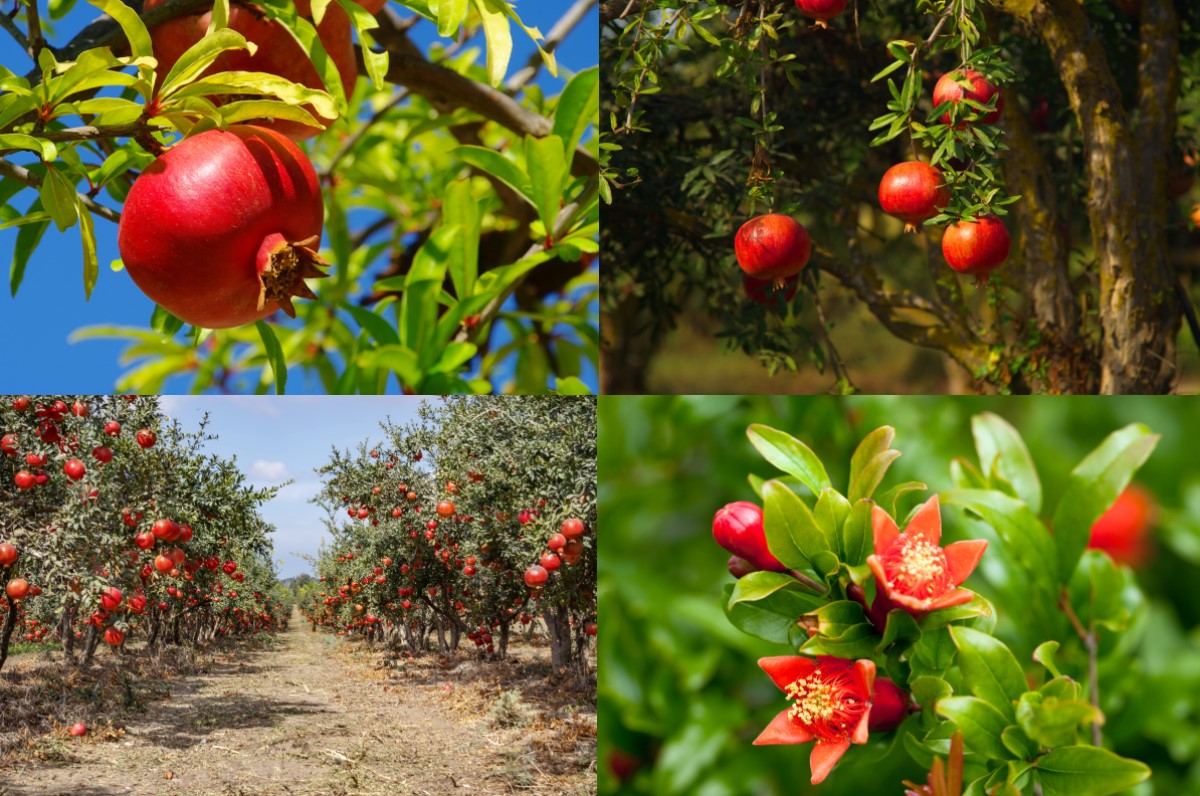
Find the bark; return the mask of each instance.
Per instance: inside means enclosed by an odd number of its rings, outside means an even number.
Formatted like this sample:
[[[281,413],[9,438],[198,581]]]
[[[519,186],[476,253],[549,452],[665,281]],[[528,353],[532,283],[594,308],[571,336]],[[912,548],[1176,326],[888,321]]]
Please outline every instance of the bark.
[[[498,652],[497,659],[502,660],[506,658],[508,642],[510,635],[510,623],[506,621],[502,621],[499,630],[499,644],[497,648]]]
[[[651,333],[637,329],[639,323],[636,299],[629,298],[621,301],[614,311],[603,313],[601,324],[600,376],[603,394],[649,394],[646,385],[646,372],[655,347]]]
[[[7,604],[7,610],[3,629],[0,633],[0,669],[1,671],[6,660],[7,660],[11,636],[15,626],[16,616],[16,603],[7,593],[3,594]]]
[[[1076,0],[1007,0],[1005,8],[1041,35],[1062,79],[1083,138],[1088,211],[1100,280],[1101,365],[1099,389],[1104,394],[1169,392],[1175,377],[1175,341],[1180,321],[1163,224],[1167,211],[1166,169],[1176,117],[1175,104],[1178,91],[1178,21],[1171,0],[1144,0],[1142,11],[1139,78],[1138,129],[1132,127],[1100,40],[1092,29],[1083,8]]]
[[[101,635],[95,625],[89,625],[86,638],[84,655],[82,665],[87,666],[91,665]]]

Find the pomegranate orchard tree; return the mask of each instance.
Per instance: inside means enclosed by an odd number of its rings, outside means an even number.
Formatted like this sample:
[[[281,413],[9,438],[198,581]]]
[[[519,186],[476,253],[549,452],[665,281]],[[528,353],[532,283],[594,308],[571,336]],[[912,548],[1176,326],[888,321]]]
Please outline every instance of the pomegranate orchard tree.
[[[611,392],[654,392],[645,382],[651,359],[678,317],[708,313],[691,328],[715,333],[774,371],[797,369],[802,359],[832,373],[836,390],[854,391],[851,369],[893,372],[906,343],[942,352],[951,385],[983,392],[1162,393],[1179,382],[1177,342],[1185,316],[1199,345],[1189,272],[1196,235],[1180,201],[1191,191],[1199,117],[1192,94],[1180,91],[1200,78],[1200,5],[1160,0],[1131,2],[900,0],[855,5],[830,0],[602,1],[605,138],[602,166],[611,194],[608,272],[602,299],[604,387]],[[746,259],[745,228],[782,215],[811,238],[812,258],[796,256],[783,224],[756,239],[755,257]],[[888,345],[881,353],[838,334],[847,324]],[[798,291],[779,279],[773,289],[744,278],[774,279],[798,274]],[[838,346],[870,361],[848,365]]]
[[[316,562],[322,586],[301,606],[311,623],[338,633],[358,633],[414,654],[455,652],[465,637],[484,660],[504,658],[514,632],[530,638],[545,626],[554,668],[586,677],[589,644],[596,628],[596,446],[595,401],[589,398],[449,398],[422,406],[418,418],[407,424],[384,423],[385,440],[334,453],[322,470],[324,485],[318,501],[330,511],[328,527],[334,539]]]
[[[65,664],[90,663],[101,640],[120,650],[130,639],[154,645],[206,642],[219,635],[277,629],[287,620],[287,606],[272,591],[275,581],[266,526],[256,508],[274,492],[247,487],[233,463],[198,451],[210,437],[204,428],[190,434],[164,419],[154,398],[42,395],[8,398],[0,406],[0,539],[0,579],[5,582],[4,624],[0,634],[0,667],[14,638],[32,642],[61,642]]]
[[[982,414],[971,421],[979,461],[955,460],[953,489],[914,500],[927,486],[909,481],[876,493],[898,452],[891,447],[895,431],[887,426],[868,434],[853,454],[844,491],[835,486],[821,461],[804,443],[779,430],[758,424],[748,427],[749,441],[781,475],[750,478],[756,502],[742,501],[716,510],[713,538],[730,553],[735,582],[724,587],[727,617],[734,626],[777,647],[779,654],[761,658],[757,663],[779,689],[780,712],[761,731],[753,744],[805,744],[814,786],[838,766],[877,766],[880,742],[898,745],[930,772],[929,785],[909,785],[908,794],[1114,794],[1148,779],[1149,767],[1106,748],[1100,672],[1119,671],[1138,642],[1117,643],[1147,604],[1141,589],[1117,552],[1144,536],[1150,500],[1128,482],[1152,452],[1159,438],[1136,423],[1112,434],[1074,469],[1043,523],[1043,490],[1029,451],[1017,431],[998,415]],[[954,518],[955,542],[943,539],[943,516]],[[903,786],[875,782],[873,792],[900,792]],[[1128,696],[1122,693],[1104,703],[1120,707]],[[991,600],[971,588],[981,581]]]
[[[156,305],[147,330],[121,319],[76,331],[74,339],[126,338],[136,362],[120,379],[119,389],[155,394],[172,374],[194,373],[193,389],[285,390],[289,369],[329,392],[488,392],[499,373],[514,373],[528,391],[588,392],[578,377],[587,358],[595,359],[599,172],[596,143],[587,134],[598,116],[598,69],[559,73],[554,51],[591,11],[592,0],[569,3],[548,37],[523,23],[510,0],[430,3],[425,0],[303,0],[254,4],[237,0],[92,0],[104,14],[70,41],[48,42],[41,19],[71,13],[72,0],[23,3],[4,27],[26,62],[4,64],[7,81],[1,124],[0,227],[17,226],[9,289],[16,295],[46,230],[80,228],[85,295],[104,288],[99,263],[115,262]],[[97,251],[96,219],[119,225],[118,252]],[[510,64],[514,31],[535,41],[539,53],[525,64]],[[493,333],[501,329],[505,353],[493,356]],[[433,39],[428,54],[413,42],[421,32]]]

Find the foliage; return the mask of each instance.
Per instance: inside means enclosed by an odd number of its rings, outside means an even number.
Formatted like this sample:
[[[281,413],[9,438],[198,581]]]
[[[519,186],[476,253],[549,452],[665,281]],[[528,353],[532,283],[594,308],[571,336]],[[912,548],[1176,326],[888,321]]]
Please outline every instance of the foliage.
[[[608,644],[600,650],[601,793],[903,793],[902,781],[924,782],[935,758],[946,758],[954,731],[962,731],[965,748],[965,793],[1192,794],[1190,738],[1196,734],[1193,675],[1200,654],[1182,630],[1196,622],[1193,571],[1199,530],[1189,514],[1200,478],[1190,455],[1189,408],[1133,399],[1112,400],[766,399],[698,397],[603,400],[601,414],[605,482],[600,497],[615,552],[602,560],[600,586]],[[809,790],[805,747],[751,747],[750,742],[786,703],[754,664],[758,657],[798,653],[816,652],[874,659],[880,673],[907,688],[922,708],[893,733],[873,733],[866,747],[852,747],[825,783]],[[965,587],[978,593],[970,603],[917,618],[893,611],[882,637],[862,613],[843,610],[849,582],[874,587],[862,566],[856,513],[796,512],[854,484],[852,502],[869,506],[873,499],[904,528],[912,508],[934,493],[942,497],[943,541],[986,539],[990,545]],[[715,509],[761,490],[766,497],[767,536],[772,552],[826,589],[824,595],[785,575],[753,572],[735,583],[724,574],[725,556],[707,533]],[[1133,572],[1096,551],[1084,551],[1090,528],[1135,474],[1159,502],[1156,557],[1145,571]],[[828,544],[818,550],[805,528],[804,516],[816,517]],[[810,612],[823,620],[815,636],[799,632],[795,619]],[[894,425],[898,459],[887,435],[867,431]]]
[[[829,390],[853,392],[852,368],[874,369],[911,354],[905,344],[941,351],[975,390],[1009,392],[1159,392],[1178,375],[1110,376],[1118,350],[1132,363],[1148,345],[1125,343],[1117,318],[1106,310],[1115,265],[1103,249],[1104,221],[1136,211],[1156,251],[1125,257],[1149,292],[1129,299],[1165,309],[1151,347],[1172,363],[1189,281],[1178,265],[1195,237],[1173,199],[1188,190],[1196,131],[1194,84],[1200,72],[1199,17],[1192,3],[1137,18],[1110,1],[1027,3],[933,0],[853,4],[825,30],[811,27],[791,3],[648,0],[613,5],[602,31],[604,133],[601,162],[613,200],[607,216],[618,233],[605,238],[608,269],[603,291],[607,392],[647,392],[647,363],[684,316],[698,336],[712,335],[776,373],[811,366],[830,373]],[[899,235],[901,224],[879,212],[876,190],[888,166],[911,159],[930,160],[942,169],[955,197],[933,226],[988,212],[1002,215],[1013,236],[1013,253],[986,290],[974,290],[947,268],[938,250],[937,226],[914,239]],[[814,253],[797,298],[767,309],[746,300],[731,238],[743,221],[768,209],[796,216],[813,233]],[[968,63],[1003,86],[1007,107],[999,125],[943,125],[929,95],[936,79]],[[1114,177],[1100,157],[1116,157],[1085,122],[1104,103],[1123,107],[1103,134],[1120,135],[1141,152],[1140,173]],[[838,352],[838,330],[861,323],[897,340],[868,363],[846,363]],[[1090,43],[1078,73],[1051,50],[1061,29]],[[1131,207],[1099,206],[1096,198],[1125,196]],[[951,112],[979,116],[984,109],[965,103]],[[1100,188],[1106,177],[1128,189]],[[1074,38],[1064,52],[1082,49]]]
[[[446,398],[438,405],[424,404],[417,420],[405,425],[384,424],[385,441],[334,451],[321,472],[324,484],[316,501],[330,512],[327,527],[333,539],[316,563],[322,585],[301,604],[313,625],[389,641],[418,655],[435,647],[442,655],[456,650],[464,636],[474,643],[481,659],[503,659],[511,632],[532,627],[539,613],[549,631],[555,667],[586,671],[587,625],[596,613],[596,449],[595,400],[587,397]],[[522,575],[547,549],[547,541],[570,517],[582,520],[586,529],[574,558],[564,548],[560,566],[541,589],[527,588]],[[451,503],[441,516],[436,508],[444,501]]]
[[[180,629],[193,642],[219,635],[276,629],[287,622],[291,602],[276,590],[269,535],[274,529],[262,520],[257,508],[277,490],[249,487],[233,462],[204,452],[203,445],[214,438],[203,424],[197,432],[184,432],[176,422],[167,422],[153,397],[44,395],[10,397],[0,404],[0,432],[17,437],[13,454],[0,456],[0,535],[19,550],[19,560],[3,572],[3,582],[19,577],[44,589],[40,595],[4,606],[18,615],[17,636],[64,640],[66,659],[74,660],[74,637],[86,631],[85,658],[90,658],[101,633],[110,626],[134,635],[180,643]],[[192,539],[171,542],[152,536],[149,548],[135,545],[135,535],[150,533],[156,520],[169,519],[191,528]],[[165,571],[156,570],[155,559],[178,547],[187,557]],[[15,480],[21,471],[47,475],[45,482],[22,491]],[[78,483],[63,474],[65,462],[77,458],[85,463],[86,473]],[[105,610],[100,601],[103,591],[117,587],[124,597],[116,610]],[[144,449],[134,438],[139,429],[153,431],[158,441]],[[97,447],[111,450],[111,460],[102,463],[93,452]],[[106,423],[122,424],[118,436],[106,432]],[[0,658],[10,638],[7,632],[0,636]],[[143,597],[144,609],[135,611],[131,599]],[[32,466],[28,457],[43,457],[44,465]]]
[[[351,17],[364,72],[349,97],[313,26],[290,2],[263,2],[260,12],[282,24],[310,55],[329,92],[311,89],[267,73],[241,72],[202,73],[219,55],[249,47],[242,35],[226,27],[230,0],[215,0],[210,31],[165,74],[157,70],[148,28],[167,19],[208,9],[205,2],[176,0],[142,14],[119,0],[90,0],[108,15],[67,44],[53,48],[41,38],[37,4],[24,4],[25,30],[5,25],[35,64],[26,76],[19,64],[0,65],[0,153],[33,152],[32,163],[0,158],[0,228],[18,226],[9,286],[15,297],[36,248],[52,224],[61,233],[78,224],[82,240],[84,291],[90,296],[111,253],[96,251],[93,216],[113,221],[136,175],[177,137],[267,117],[321,127],[310,111],[338,120],[309,149],[325,190],[328,259],[335,271],[293,323],[277,320],[230,330],[183,329],[183,323],[158,307],[147,328],[106,325],[78,330],[73,339],[117,338],[130,341],[118,389],[153,393],[178,372],[194,372],[192,389],[286,390],[288,368],[303,372],[308,387],[330,392],[492,392],[513,371],[520,390],[579,392],[582,363],[595,359],[594,260],[598,230],[594,144],[580,144],[597,113],[597,69],[562,76],[562,92],[550,97],[528,82],[543,68],[558,74],[553,51],[573,23],[551,40],[521,22],[513,3],[497,0],[432,3],[405,0],[405,19],[387,9],[374,17],[351,0],[332,0]],[[514,26],[539,43],[540,59],[509,75]],[[424,55],[406,33],[415,24],[435,24],[441,39]],[[53,0],[50,18],[65,14],[74,2]],[[480,33],[486,44],[486,61],[480,48],[463,47]],[[329,3],[313,2],[313,13],[322,15]]]

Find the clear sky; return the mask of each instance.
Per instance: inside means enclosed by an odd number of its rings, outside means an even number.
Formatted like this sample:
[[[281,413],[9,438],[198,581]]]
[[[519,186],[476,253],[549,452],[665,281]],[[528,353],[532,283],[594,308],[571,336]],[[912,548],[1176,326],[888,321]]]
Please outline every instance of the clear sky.
[[[68,336],[79,327],[98,325],[149,327],[153,306],[124,272],[112,272],[108,265],[119,257],[116,240],[116,225],[97,217],[94,222],[101,273],[90,301],[84,299],[81,247],[78,226],[61,234],[51,225],[31,260],[16,299],[10,295],[8,275],[18,229],[0,229],[0,340],[4,341],[3,366],[0,370],[0,392],[111,392],[123,369],[117,359],[129,341],[91,340],[69,345]],[[595,7],[557,51],[558,62],[571,73],[598,64],[598,11]],[[546,33],[571,4],[570,0],[521,0],[516,6],[525,23]],[[101,12],[82,1],[46,35],[52,43],[63,44]],[[31,62],[7,34],[0,30],[0,64],[19,74],[27,72]],[[514,50],[509,74],[523,66],[535,48],[526,35],[513,27]],[[414,26],[412,36],[423,48],[437,35],[431,23]],[[163,392],[187,392],[192,377],[184,375],[168,381]],[[548,93],[557,93],[564,83],[542,71],[537,80]],[[36,196],[32,190],[25,190],[12,201],[17,208],[26,208]],[[294,371],[288,385],[291,392],[307,391],[299,373]],[[596,373],[589,368],[583,379],[594,392],[597,388]],[[112,204],[105,193],[100,200]]]
[[[228,458],[235,457],[239,468],[255,486],[269,486],[294,481],[261,509],[265,519],[277,527],[273,540],[279,575],[285,578],[312,571],[300,555],[314,555],[325,536],[322,521],[326,514],[309,501],[319,490],[320,482],[315,470],[329,461],[331,448],[355,448],[360,441],[382,442],[384,438],[379,424],[388,417],[399,424],[413,418],[421,401],[439,399],[397,396],[328,397],[324,396],[163,396],[160,404],[165,413],[190,430],[195,430],[205,412],[210,416],[209,432],[219,436],[205,450]]]

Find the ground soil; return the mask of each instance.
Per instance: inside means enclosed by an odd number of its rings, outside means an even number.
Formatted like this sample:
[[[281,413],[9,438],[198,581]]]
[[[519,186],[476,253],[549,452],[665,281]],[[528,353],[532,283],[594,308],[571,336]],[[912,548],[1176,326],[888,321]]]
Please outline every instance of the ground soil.
[[[211,796],[335,796],[354,794],[546,794],[580,796],[595,793],[595,742],[594,679],[582,689],[550,674],[547,650],[519,646],[508,663],[486,665],[466,658],[410,660],[323,633],[314,633],[296,620],[289,631],[269,640],[235,642],[207,652],[176,651],[154,660],[135,651],[123,667],[107,662],[109,650],[100,650],[101,665],[81,673],[32,655],[17,656],[0,677],[0,796],[113,796],[120,794]],[[70,738],[65,728],[80,718],[92,729],[85,739]]]

